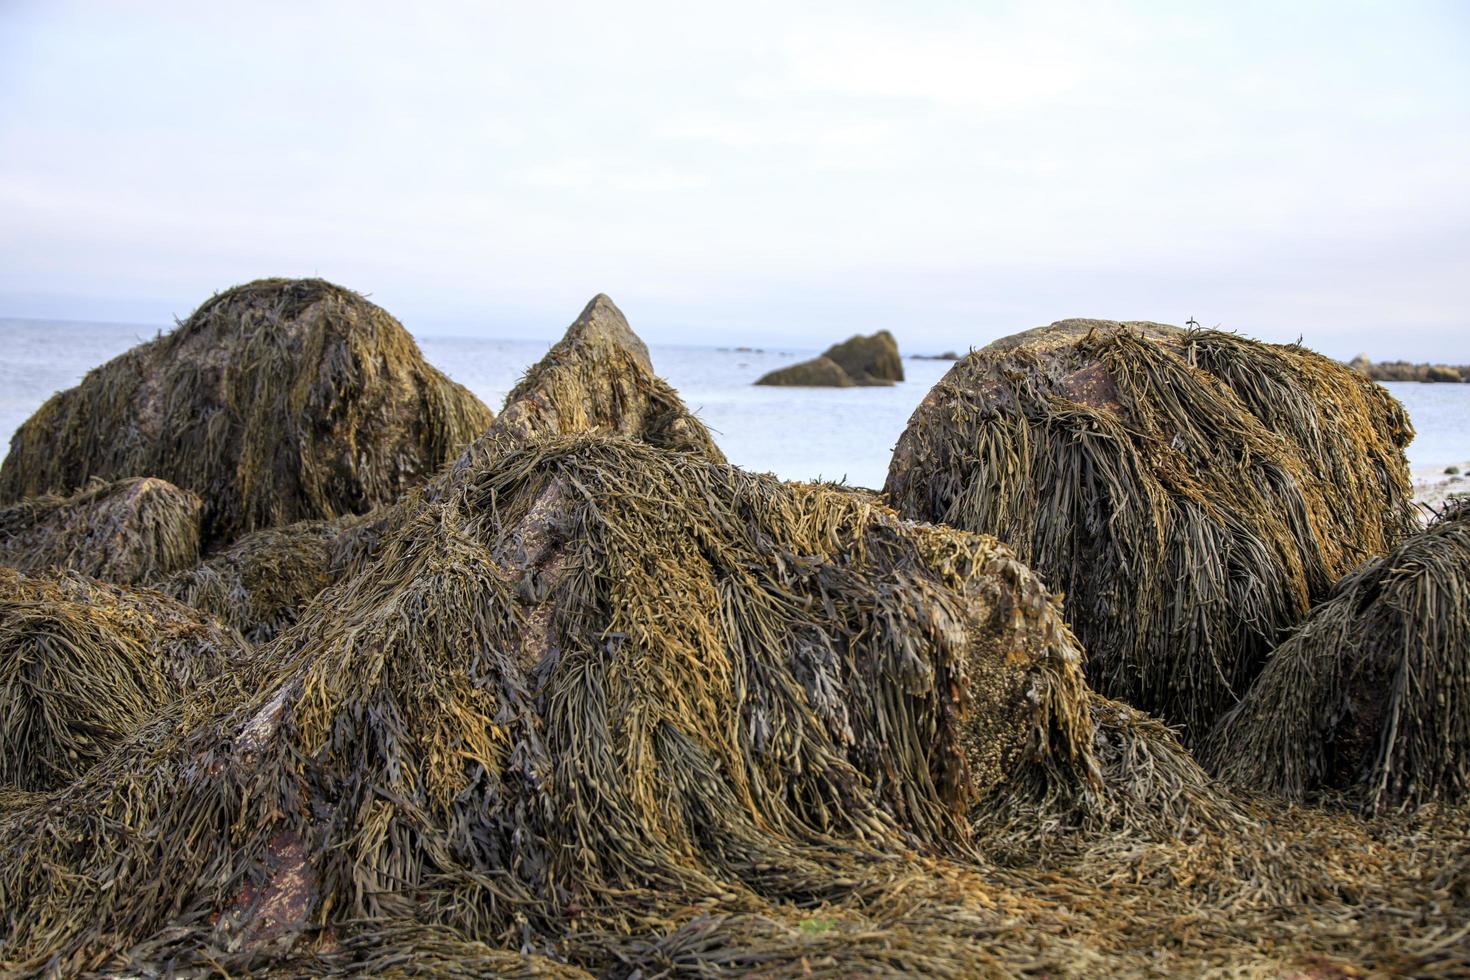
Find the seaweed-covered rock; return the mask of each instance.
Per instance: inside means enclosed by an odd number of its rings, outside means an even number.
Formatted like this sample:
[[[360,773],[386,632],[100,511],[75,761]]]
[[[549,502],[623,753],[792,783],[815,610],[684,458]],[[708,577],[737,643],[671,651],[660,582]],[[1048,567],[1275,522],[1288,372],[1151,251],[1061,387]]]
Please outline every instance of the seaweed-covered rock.
[[[129,586],[198,562],[200,545],[200,501],[198,496],[159,479],[139,478],[108,483],[98,480],[68,497],[48,494],[27,499],[0,509],[0,563],[28,572],[58,568]]]
[[[143,723],[183,694],[244,660],[247,649],[237,633],[159,594],[107,584],[68,572],[55,579],[0,568],[0,785],[26,790],[51,789],[73,780]]]
[[[545,440],[507,453],[413,515],[371,562],[260,653],[243,699],[201,691],[67,791],[65,799],[0,815],[0,888],[12,923],[0,943],[0,963],[106,963],[165,934],[196,949],[250,950],[323,925],[418,920],[524,948],[551,948],[594,971],[649,956],[637,940],[708,902],[731,901],[748,911],[891,888],[925,888],[910,856],[916,841],[944,851],[967,838],[971,806],[1043,759],[1087,782],[1090,729],[1078,650],[1049,594],[1005,548],[990,539],[906,522],[862,495],[783,484],[690,454],[620,439]]]
[[[1283,630],[1296,624],[1347,569],[1390,548],[1414,528],[1404,448],[1413,432],[1401,407],[1385,391],[1342,365],[1295,345],[1270,345],[1215,331],[1186,331],[1160,324],[1070,320],[1000,340],[960,361],[920,404],[896,448],[885,489],[894,505],[908,517],[994,534],[1009,544],[1065,598],[1068,619],[1089,652],[1089,676],[1101,692],[1185,726],[1191,739],[1201,737],[1248,687]]]
[[[277,528],[263,528],[243,536],[228,547],[200,563],[149,583],[153,588],[214,617],[238,631],[253,644],[264,643],[295,622],[301,609],[357,563],[356,536],[378,516],[349,515],[332,521],[303,521]]]
[[[357,294],[320,280],[266,279],[231,289],[209,300],[170,333],[134,348],[89,373],[79,386],[52,396],[16,433],[0,473],[0,499],[7,502],[47,492],[68,492],[94,478],[159,477],[200,495],[203,502],[202,535],[206,550],[256,528],[362,512],[390,502],[434,472],[488,425],[493,415],[471,394],[426,363],[410,336],[395,319]]]
[[[295,621],[297,615],[321,590],[364,567],[387,537],[422,508],[426,502],[452,490],[461,475],[488,466],[506,452],[539,438],[580,433],[615,433],[670,449],[695,452],[713,460],[724,460],[705,427],[689,413],[675,391],[654,374],[647,350],[609,298],[599,294],[510,394],[499,416],[455,461],[424,486],[410,492],[393,505],[327,522],[300,522],[281,528],[256,531],[198,566],[154,583],[158,588],[235,626],[254,642],[263,642]]]
[[[1456,934],[1470,913],[1462,823],[1367,826],[1344,815],[1233,800],[1211,785],[1161,723],[1088,693],[1079,676],[1080,650],[1038,579],[992,538],[906,522],[865,494],[790,484],[621,438],[534,441],[469,472],[391,533],[375,561],[317,601],[240,671],[174,703],[73,783],[46,795],[0,790],[0,972],[223,973],[340,977],[422,970],[455,975],[926,975],[1293,974],[1326,968],[1447,976],[1470,965]]]
[[[1322,789],[1347,791],[1370,809],[1470,799],[1470,503],[1446,511],[1424,531],[1408,538],[1386,555],[1370,560],[1343,579],[1326,600],[1275,650],[1241,703],[1221,720],[1205,749],[1214,769],[1232,781],[1297,800]]]
[[[902,362],[895,339],[887,330],[867,336],[856,335],[832,347],[816,358],[769,372],[755,382],[759,385],[849,387],[890,385],[904,378]]]
[[[722,463],[725,459],[703,424],[690,413],[676,391],[655,374],[647,349],[610,298],[600,293],[590,301],[559,342],[532,367],[509,394],[497,420],[459,455],[450,469],[429,484],[430,498],[457,484],[462,475],[482,469],[508,451],[545,437],[590,433],[623,436],[658,448],[695,453]]]

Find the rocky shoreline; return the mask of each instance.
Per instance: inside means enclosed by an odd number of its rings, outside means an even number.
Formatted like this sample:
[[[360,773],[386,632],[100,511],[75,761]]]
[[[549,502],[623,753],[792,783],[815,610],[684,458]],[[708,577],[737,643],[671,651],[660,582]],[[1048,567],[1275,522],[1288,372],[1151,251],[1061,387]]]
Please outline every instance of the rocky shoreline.
[[[0,651],[0,975],[838,976],[1463,974],[1470,965],[1460,937],[1470,913],[1464,831],[1470,804],[1470,506],[1446,506],[1421,528],[1412,502],[1461,485],[1458,472],[1411,484],[1408,413],[1384,387],[1312,350],[1154,323],[1071,319],[1009,336],[961,358],[924,398],[894,450],[883,491],[781,479],[732,465],[609,298],[599,294],[493,412],[430,366],[401,324],[357,294],[320,281],[264,280],[220,294],[168,335],[126,353],[49,400],[18,432],[1,472]],[[817,361],[849,386],[901,379],[896,343],[883,334],[835,346]]]
[[[1457,365],[1422,363],[1415,363],[1404,361],[1372,362],[1366,355],[1360,355],[1348,363],[1351,368],[1377,382],[1470,383],[1470,365]]]
[[[1470,464],[1468,460],[1465,464],[1448,467],[1444,473],[1429,475],[1414,475],[1413,480],[1413,492],[1415,505],[1420,509],[1422,519],[1427,520],[1431,515],[1457,499],[1470,496]]]

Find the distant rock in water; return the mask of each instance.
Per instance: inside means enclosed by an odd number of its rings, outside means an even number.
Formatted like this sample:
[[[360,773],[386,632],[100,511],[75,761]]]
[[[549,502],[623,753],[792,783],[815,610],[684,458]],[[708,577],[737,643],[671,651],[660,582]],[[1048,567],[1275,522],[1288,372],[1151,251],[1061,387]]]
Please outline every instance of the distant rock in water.
[[[200,548],[200,497],[157,478],[137,478],[108,483],[99,480],[69,497],[48,494],[30,498],[0,509],[0,563],[29,573],[58,568],[129,586],[198,562]]]
[[[959,359],[960,355],[952,350],[948,350],[938,354],[914,354],[909,356],[913,359],[920,360],[954,361]]]
[[[55,394],[16,433],[0,473],[0,503],[49,492],[69,493],[93,478],[160,477],[202,498],[202,543],[206,549],[258,528],[361,512],[390,501],[427,478],[491,423],[493,415],[475,396],[426,363],[408,332],[389,314],[357,294],[321,280],[266,279],[231,289],[209,300],[177,328],[92,370],[77,387]]]
[[[855,336],[828,349],[823,355],[835,362],[859,385],[884,385],[904,380],[903,367],[896,340],[887,330],[881,330],[869,336]]]
[[[904,379],[902,362],[895,339],[888,331],[882,330],[870,336],[857,335],[831,347],[819,357],[768,373],[755,382],[759,385],[844,387],[890,385]]]
[[[1348,363],[1352,369],[1376,381],[1386,381],[1393,382],[1410,381],[1436,383],[1461,383],[1470,382],[1470,365],[1456,366],[1443,364],[1415,363],[1403,361],[1373,362],[1364,354],[1360,354]]]
[[[757,381],[757,385],[825,387],[851,387],[856,384],[842,367],[825,355],[769,372]]]
[[[1352,567],[1391,548],[1414,528],[1404,448],[1413,434],[1404,410],[1388,393],[1337,362],[1295,345],[1271,345],[1216,331],[1190,331],[1155,323],[1067,320],[999,340],[959,361],[919,405],[896,447],[885,490],[903,516],[993,534],[1008,544],[1064,597],[1068,620],[1089,652],[1089,678],[1102,693],[1186,727],[1191,740],[1201,737],[1250,685],[1277,641]]]

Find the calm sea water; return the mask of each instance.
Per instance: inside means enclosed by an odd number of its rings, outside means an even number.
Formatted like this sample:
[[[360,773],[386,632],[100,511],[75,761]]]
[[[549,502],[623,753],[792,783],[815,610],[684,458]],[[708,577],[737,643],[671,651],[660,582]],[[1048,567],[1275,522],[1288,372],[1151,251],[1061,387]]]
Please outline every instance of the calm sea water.
[[[765,372],[810,355],[811,351],[736,351],[705,347],[655,346],[650,349],[656,368],[715,433],[719,444],[733,464],[790,479],[841,479],[858,486],[881,487],[893,446],[923,395],[951,366],[949,362],[905,359],[906,382],[890,388],[818,389],[756,387],[751,383]],[[157,328],[117,324],[0,320],[0,437],[7,446],[11,433],[54,391],[75,385],[86,371],[157,333]],[[1470,385],[1395,383],[1387,386],[1407,408],[1419,434],[1407,453],[1416,476],[1436,475],[1452,464],[1470,469]],[[544,354],[550,342],[428,336],[417,338],[426,357],[496,410],[524,371]]]

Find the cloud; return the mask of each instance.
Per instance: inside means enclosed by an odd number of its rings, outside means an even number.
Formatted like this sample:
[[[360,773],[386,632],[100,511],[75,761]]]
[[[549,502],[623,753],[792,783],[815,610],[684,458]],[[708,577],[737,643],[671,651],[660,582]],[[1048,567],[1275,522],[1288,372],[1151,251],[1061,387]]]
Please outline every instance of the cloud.
[[[410,323],[554,333],[589,293],[606,289],[633,308],[650,337],[822,344],[831,329],[891,327],[926,344],[955,347],[1071,313],[1180,320],[1192,313],[1268,336],[1301,334],[1334,353],[1368,338],[1381,354],[1470,357],[1461,270],[1470,266],[1470,65],[1467,17],[1456,5],[1240,4],[1202,10],[1151,4],[784,5],[758,1],[724,9],[667,3],[538,5],[270,4],[246,14],[228,5],[7,4],[0,17],[0,315],[143,317],[186,311],[216,288],[261,274],[324,274],[371,293]]]

